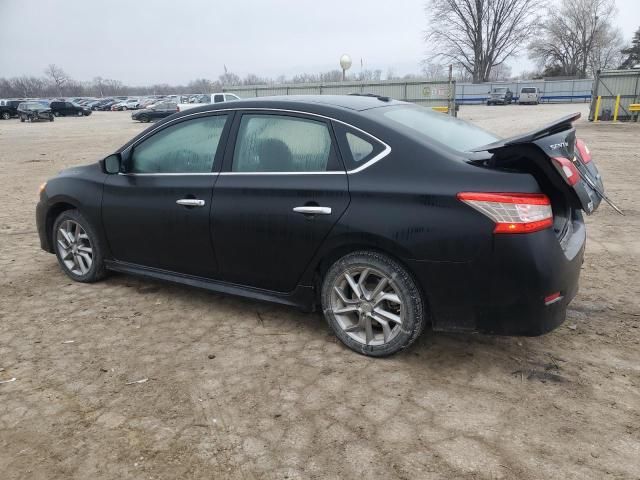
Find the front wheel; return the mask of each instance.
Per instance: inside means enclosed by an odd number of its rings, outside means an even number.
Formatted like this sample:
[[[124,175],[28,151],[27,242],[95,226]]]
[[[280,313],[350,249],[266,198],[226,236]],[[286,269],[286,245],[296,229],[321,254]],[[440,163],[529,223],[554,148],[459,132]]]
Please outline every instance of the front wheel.
[[[57,117],[61,116],[60,115],[60,113],[56,111],[55,113],[54,111],[54,116]]]
[[[78,117],[81,117],[85,114],[81,111],[78,111],[77,114]]]
[[[124,111],[128,110],[128,107],[124,106],[122,108],[123,112]]]
[[[8,112],[3,112],[2,115],[2,119],[7,120],[9,120],[11,118],[11,114]]]
[[[21,115],[20,118],[20,122],[25,122],[25,117]]]
[[[76,210],[66,210],[58,216],[53,226],[52,239],[58,261],[63,270],[69,277],[78,282],[89,283],[102,279],[106,274],[103,258],[103,251],[96,233],[90,223]]]
[[[328,270],[323,281],[321,298],[324,315],[335,334],[346,346],[359,353],[370,356],[381,357],[394,354],[404,349],[413,343],[423,331],[427,321],[421,294],[413,279],[404,267],[386,255],[371,251],[359,251],[347,255],[336,261]]]

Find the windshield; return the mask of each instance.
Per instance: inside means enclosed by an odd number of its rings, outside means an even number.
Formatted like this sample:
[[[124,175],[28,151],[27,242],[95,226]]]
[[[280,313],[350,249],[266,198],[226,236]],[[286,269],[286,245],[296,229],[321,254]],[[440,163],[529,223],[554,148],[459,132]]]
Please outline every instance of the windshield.
[[[444,114],[435,112],[423,107],[409,105],[390,109],[384,109],[384,116],[402,126],[417,132],[429,140],[434,140],[460,152],[468,151],[480,146],[495,142],[499,138],[471,124]]]
[[[43,109],[48,107],[36,102],[30,102],[28,103],[23,103],[19,105],[19,108],[24,109],[32,109],[30,110],[39,109]]]

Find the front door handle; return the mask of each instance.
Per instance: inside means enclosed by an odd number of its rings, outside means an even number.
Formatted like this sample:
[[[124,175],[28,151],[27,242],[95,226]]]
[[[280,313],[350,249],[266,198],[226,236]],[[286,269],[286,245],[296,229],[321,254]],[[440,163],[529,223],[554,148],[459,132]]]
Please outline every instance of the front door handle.
[[[189,198],[185,199],[180,199],[175,202],[179,205],[193,207],[202,207],[205,205],[205,201],[200,199],[194,199]]]
[[[293,211],[297,213],[316,215],[329,215],[332,213],[332,209],[330,207],[314,206],[302,206],[298,207],[293,207]]]

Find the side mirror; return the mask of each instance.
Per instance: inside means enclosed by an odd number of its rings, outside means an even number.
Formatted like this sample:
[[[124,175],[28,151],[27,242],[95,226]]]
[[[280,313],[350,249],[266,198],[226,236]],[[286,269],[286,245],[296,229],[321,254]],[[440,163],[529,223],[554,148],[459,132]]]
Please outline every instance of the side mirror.
[[[108,174],[116,174],[120,172],[121,168],[121,158],[120,154],[112,154],[104,159],[102,162],[104,172]]]

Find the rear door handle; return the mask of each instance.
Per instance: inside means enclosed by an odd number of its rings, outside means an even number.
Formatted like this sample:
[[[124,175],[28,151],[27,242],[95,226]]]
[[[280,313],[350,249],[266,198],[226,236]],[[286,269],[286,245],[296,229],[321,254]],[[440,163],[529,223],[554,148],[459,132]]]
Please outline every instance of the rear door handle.
[[[293,211],[297,213],[316,215],[329,215],[332,213],[332,209],[330,207],[314,206],[302,206],[298,207],[293,207]]]
[[[200,199],[192,199],[189,198],[185,199],[180,199],[175,202],[179,205],[194,207],[202,207],[205,205],[205,201]]]

